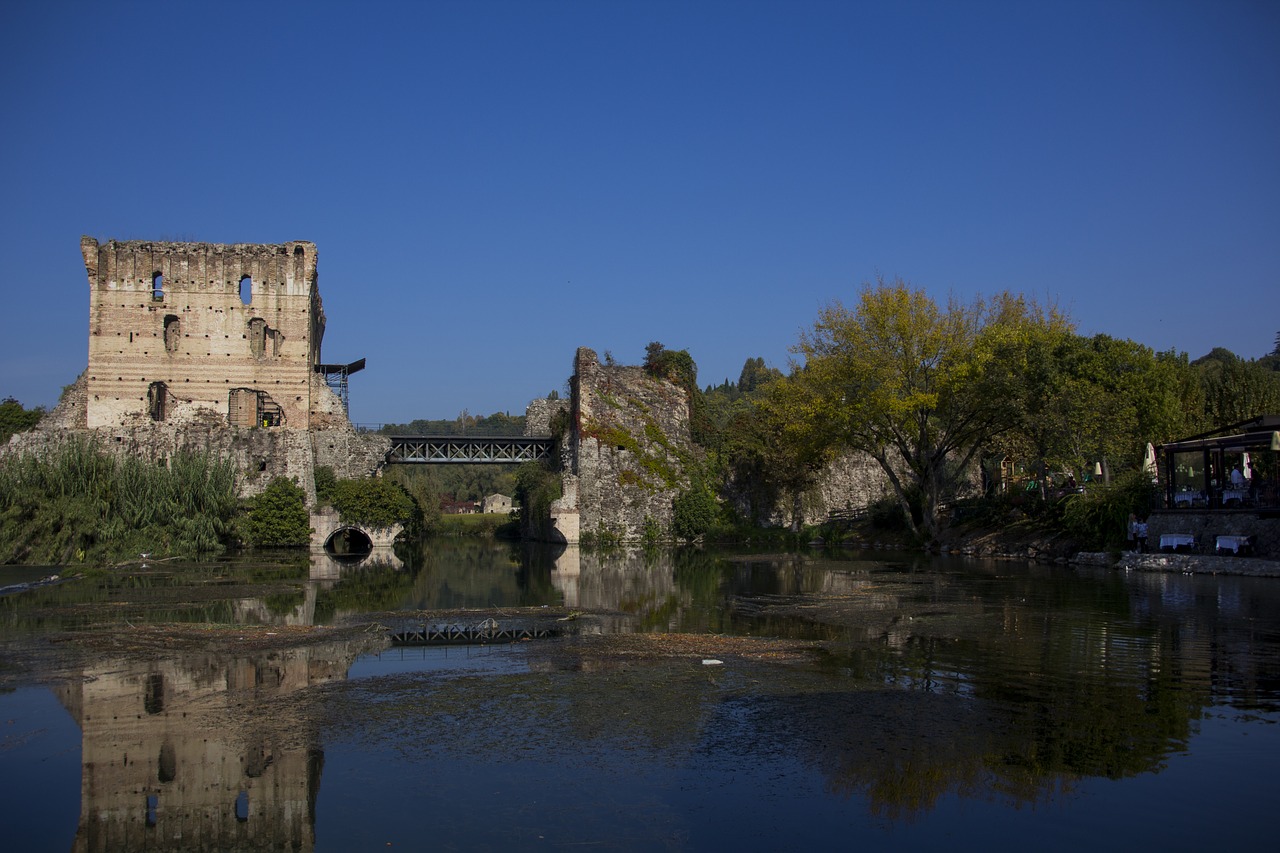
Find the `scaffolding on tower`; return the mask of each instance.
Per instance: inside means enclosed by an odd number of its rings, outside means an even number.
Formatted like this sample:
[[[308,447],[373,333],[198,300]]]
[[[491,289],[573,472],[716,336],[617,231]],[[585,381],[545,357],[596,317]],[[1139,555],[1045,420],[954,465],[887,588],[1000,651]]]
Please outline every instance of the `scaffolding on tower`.
[[[349,400],[348,377],[352,374],[364,369],[367,361],[362,358],[354,362],[347,364],[319,364],[315,365],[315,371],[321,374],[327,386],[336,393],[342,404],[344,412],[349,418]]]

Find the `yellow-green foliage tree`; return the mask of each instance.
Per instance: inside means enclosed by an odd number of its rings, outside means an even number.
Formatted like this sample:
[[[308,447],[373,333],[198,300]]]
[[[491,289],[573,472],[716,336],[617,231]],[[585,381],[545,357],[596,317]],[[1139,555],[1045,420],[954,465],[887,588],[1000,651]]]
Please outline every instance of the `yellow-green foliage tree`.
[[[1040,327],[1065,321],[1010,293],[966,304],[953,300],[945,307],[900,280],[865,286],[854,309],[836,302],[822,310],[812,330],[803,334],[795,351],[804,357],[804,370],[797,375],[813,389],[803,415],[825,425],[833,439],[876,460],[884,472],[913,532],[931,540],[938,532],[941,507],[967,473],[978,452],[1017,425],[1017,414],[1007,399],[1020,380],[1016,363],[1009,362],[1006,352],[1016,349]],[[913,518],[909,495],[918,489],[922,519]]]
[[[804,523],[804,497],[836,455],[837,443],[823,418],[818,415],[822,404],[818,390],[801,372],[791,376],[770,381],[752,401],[749,418],[744,419],[745,428],[736,431],[731,452],[741,480],[763,483],[770,495],[791,502],[791,529],[798,533]]]

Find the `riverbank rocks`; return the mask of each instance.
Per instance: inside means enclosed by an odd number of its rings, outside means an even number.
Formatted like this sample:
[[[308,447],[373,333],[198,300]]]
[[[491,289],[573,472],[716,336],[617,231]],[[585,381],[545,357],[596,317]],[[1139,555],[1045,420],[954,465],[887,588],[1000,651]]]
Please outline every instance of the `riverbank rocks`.
[[[1107,566],[1126,571],[1143,571],[1191,574],[1223,574],[1265,577],[1280,577],[1280,561],[1259,558],[1173,553],[1146,553],[1126,552],[1121,554],[1118,559],[1107,553],[1091,553],[1083,552],[1075,555],[1070,562],[1077,565]]]

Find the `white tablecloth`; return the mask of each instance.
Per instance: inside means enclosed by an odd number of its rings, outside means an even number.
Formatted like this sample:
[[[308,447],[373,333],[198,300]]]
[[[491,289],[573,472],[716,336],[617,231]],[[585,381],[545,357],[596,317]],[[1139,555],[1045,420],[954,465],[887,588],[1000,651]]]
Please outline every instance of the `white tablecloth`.
[[[1174,502],[1175,506],[1185,505],[1190,506],[1197,502],[1204,502],[1203,494],[1199,492],[1193,492],[1187,491],[1185,492],[1176,492],[1174,495]]]
[[[1161,534],[1160,541],[1160,547],[1173,549],[1182,546],[1193,547],[1195,543],[1195,536],[1188,534],[1171,533]]]
[[[1225,550],[1229,550],[1236,553],[1247,545],[1248,537],[1237,535],[1219,535],[1216,538],[1215,548],[1220,551]]]
[[[1224,489],[1222,492],[1222,499],[1224,504],[1232,500],[1243,502],[1248,493],[1246,489]]]

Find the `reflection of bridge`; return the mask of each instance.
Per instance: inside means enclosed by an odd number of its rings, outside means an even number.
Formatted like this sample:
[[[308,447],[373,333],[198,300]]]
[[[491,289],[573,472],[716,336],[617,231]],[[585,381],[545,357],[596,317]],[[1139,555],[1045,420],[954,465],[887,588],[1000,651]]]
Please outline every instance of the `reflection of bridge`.
[[[548,458],[553,442],[552,437],[506,436],[390,436],[391,446],[386,457],[387,464],[495,463],[500,464],[520,463]]]

